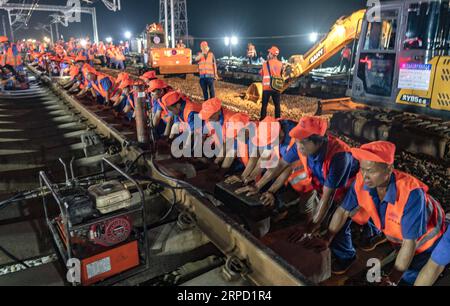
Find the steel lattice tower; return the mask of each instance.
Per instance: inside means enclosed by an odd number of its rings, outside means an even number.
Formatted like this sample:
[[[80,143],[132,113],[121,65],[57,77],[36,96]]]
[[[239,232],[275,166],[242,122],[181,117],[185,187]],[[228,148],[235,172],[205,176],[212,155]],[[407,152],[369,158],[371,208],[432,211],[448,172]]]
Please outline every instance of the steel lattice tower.
[[[172,31],[171,22],[171,10],[171,3],[173,3],[175,38],[177,40],[182,39],[188,42],[188,25],[187,4],[187,0],[160,0],[160,22],[165,28],[166,24],[166,21],[168,21],[168,31],[167,35],[170,36]],[[167,2],[167,17],[166,19],[165,12],[165,2]]]

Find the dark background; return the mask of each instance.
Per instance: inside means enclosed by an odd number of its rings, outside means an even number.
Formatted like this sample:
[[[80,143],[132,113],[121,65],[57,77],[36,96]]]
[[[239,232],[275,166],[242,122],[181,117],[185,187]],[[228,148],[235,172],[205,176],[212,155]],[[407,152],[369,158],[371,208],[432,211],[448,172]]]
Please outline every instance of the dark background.
[[[189,24],[189,34],[198,38],[207,38],[216,54],[220,56],[228,54],[228,49],[224,46],[223,37],[234,35],[241,37],[260,37],[303,34],[306,36],[286,39],[273,39],[251,40],[256,46],[259,53],[264,52],[273,44],[280,47],[282,55],[286,58],[293,54],[302,54],[312,46],[307,35],[312,32],[326,33],[338,18],[351,13],[366,6],[366,0],[219,0],[187,0]],[[97,14],[100,40],[104,40],[107,36],[112,36],[116,42],[124,39],[123,34],[127,30],[136,34],[142,32],[147,24],[159,21],[159,0],[122,0],[122,11],[118,12],[109,11],[101,2],[97,1],[93,4],[97,7]],[[92,36],[92,19],[85,14],[81,23],[71,23],[68,28],[59,25],[60,33],[67,39],[73,37]],[[38,31],[33,28],[39,23],[50,23],[50,13],[43,13],[35,12],[32,16],[28,30],[22,30],[16,33],[16,39],[30,38],[41,39],[46,35],[42,30]],[[233,54],[244,56],[248,40],[242,38],[237,46],[233,48]],[[52,4],[65,5],[67,0],[40,0],[39,4]],[[194,51],[199,51],[199,40],[195,40]],[[23,0],[10,0],[17,3]],[[31,4],[31,0],[26,1]]]

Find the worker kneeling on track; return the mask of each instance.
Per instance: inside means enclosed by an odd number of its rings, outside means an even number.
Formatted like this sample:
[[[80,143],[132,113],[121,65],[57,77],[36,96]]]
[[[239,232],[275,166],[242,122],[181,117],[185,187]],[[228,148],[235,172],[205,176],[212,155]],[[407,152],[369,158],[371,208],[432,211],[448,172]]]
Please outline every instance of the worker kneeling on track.
[[[199,114],[199,118],[205,123],[205,129],[204,138],[210,139],[210,147],[220,148],[219,156],[223,154],[223,150],[225,146],[224,140],[226,139],[226,131],[227,127],[230,123],[230,119],[235,113],[226,109],[222,107],[222,101],[217,98],[213,98],[208,100],[202,104],[202,109]]]
[[[170,128],[171,132],[169,137],[172,141],[177,136],[181,134],[186,131],[188,131],[192,134],[194,133],[195,129],[196,116],[200,113],[202,106],[198,104],[192,102],[185,96],[178,91],[174,91],[167,94],[162,98],[162,102],[166,109],[172,113],[174,118]]]
[[[168,84],[161,80],[157,79],[153,79],[149,84],[148,92],[151,94],[150,103],[149,117],[152,129],[155,130],[158,137],[170,137],[170,128],[173,121],[173,117],[172,113],[168,110],[162,101],[162,98],[173,90]]]
[[[352,220],[359,224],[367,224],[371,218],[379,230],[383,232],[391,243],[400,249],[393,269],[388,275],[382,279],[381,285],[414,284],[419,272],[424,266],[441,239],[446,229],[444,212],[440,204],[428,194],[428,187],[417,179],[405,173],[394,169],[395,151],[395,145],[388,142],[377,142],[365,145],[358,149],[352,149],[352,154],[361,164],[361,168],[341,207],[338,208],[333,217],[327,233],[320,243],[312,243],[313,239],[303,241],[306,246],[320,251],[331,245],[335,259],[332,269],[340,274],[347,272],[356,259],[356,253],[353,245],[350,227]]]
[[[92,67],[88,66],[87,68],[87,78],[88,84],[78,95],[78,97],[82,97],[86,95],[86,93],[90,90],[93,97],[99,105],[104,106],[110,106],[111,101],[110,100],[112,91],[113,81],[109,76],[102,74],[98,72]]]
[[[252,124],[248,115],[240,113],[238,113],[231,116],[228,120],[225,131],[223,131],[224,137],[224,146],[222,146],[221,150],[215,161],[215,164],[220,165],[221,169],[228,170],[228,174],[230,177],[226,180],[233,181],[238,181],[240,180],[239,176],[234,176],[243,172],[249,163],[250,159],[249,145],[251,133],[250,125]],[[230,143],[234,145],[229,146]]]

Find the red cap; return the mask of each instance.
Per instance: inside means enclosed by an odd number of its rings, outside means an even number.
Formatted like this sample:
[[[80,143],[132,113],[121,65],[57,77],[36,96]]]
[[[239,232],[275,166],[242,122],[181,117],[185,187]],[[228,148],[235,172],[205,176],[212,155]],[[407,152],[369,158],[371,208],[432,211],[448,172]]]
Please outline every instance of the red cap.
[[[204,41],[203,42],[202,41],[200,45],[201,49],[203,47],[208,47],[208,45],[209,47],[208,42]]]
[[[278,47],[274,46],[273,46],[267,51],[270,53],[276,56],[278,56],[280,53],[280,51]]]
[[[156,79],[151,81],[150,82],[148,91],[151,92],[152,92],[158,89],[163,89],[168,87],[168,83],[167,85],[163,80]]]
[[[355,148],[351,150],[352,155],[359,161],[369,161],[391,165],[394,164],[396,148],[395,144],[388,142],[383,141],[375,142],[363,145],[360,149]]]
[[[155,79],[157,78],[156,73],[156,72],[152,70],[153,71],[149,71],[143,74],[140,78],[141,79],[146,79],[150,80]]]
[[[276,118],[272,117],[267,117],[259,123],[256,135],[253,136],[252,143],[256,146],[261,147],[265,147],[271,145],[278,139],[281,126],[280,126],[279,122]],[[276,129],[272,128],[275,123],[276,125]]]
[[[222,106],[222,101],[217,98],[213,98],[208,100],[202,104],[202,109],[199,114],[199,118],[204,121],[208,121],[211,117],[213,115],[221,110]]]
[[[162,103],[167,107],[177,104],[183,97],[183,95],[178,91],[174,91],[165,95],[162,99]]]
[[[0,36],[0,43],[8,42],[9,41],[8,37],[4,36]]]
[[[298,124],[289,134],[291,138],[299,140],[303,140],[315,135],[321,136],[325,136],[328,129],[328,121],[320,117],[303,117]]]

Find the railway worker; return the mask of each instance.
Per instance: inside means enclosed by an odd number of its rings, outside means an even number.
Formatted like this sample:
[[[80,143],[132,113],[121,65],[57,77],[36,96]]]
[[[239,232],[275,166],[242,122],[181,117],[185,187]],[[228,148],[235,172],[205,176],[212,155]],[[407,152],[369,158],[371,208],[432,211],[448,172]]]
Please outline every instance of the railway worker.
[[[63,87],[69,91],[69,93],[72,93],[81,88],[82,90],[81,85],[85,83],[83,71],[83,68],[86,62],[87,62],[87,58],[82,56],[77,56],[75,59],[75,63],[70,66],[69,70],[69,74],[70,78],[68,82],[64,84],[62,84]]]
[[[122,48],[116,47],[115,47],[113,52],[114,56],[115,64],[115,69],[124,70],[125,70],[125,62],[126,58],[121,49]]]
[[[97,56],[100,60],[101,61],[101,65],[102,67],[106,67],[106,47],[103,41],[100,41],[97,50]]]
[[[112,107],[114,112],[118,115],[123,112],[124,109],[127,103],[126,102],[127,95],[130,91],[130,89],[133,85],[135,83],[130,79],[128,75],[119,74],[114,85],[113,86],[113,92],[111,100],[113,103]]]
[[[228,128],[225,132],[225,144],[232,143],[234,144],[233,148],[224,147],[215,161],[216,164],[221,166],[221,168],[229,170],[227,181],[240,181],[240,177],[237,175],[243,172],[249,163],[250,159],[250,149],[249,145],[250,139],[250,127],[251,123],[250,118],[248,115],[241,113],[236,113],[228,119]]]
[[[5,36],[0,37],[1,60],[0,65],[3,66],[8,65],[13,67],[16,71],[22,67],[22,59],[19,53],[19,51],[16,44],[10,42],[8,38]]]
[[[162,98],[162,102],[166,109],[172,113],[174,117],[173,123],[171,124],[171,128],[170,139],[174,139],[178,135],[188,130],[192,134],[196,132],[195,122],[196,117],[200,112],[202,108],[200,104],[194,103],[192,102],[185,96],[178,91],[174,91],[167,94]]]
[[[247,57],[249,60],[249,64],[252,65],[253,59],[255,59],[257,57],[257,53],[256,48],[252,43],[249,43],[247,47]]]
[[[123,83],[127,82],[130,78],[129,74],[124,72],[122,72],[118,74],[113,85],[111,92],[111,101],[112,101],[114,105],[121,96],[123,88]]]
[[[17,81],[15,72],[13,67],[9,65],[5,65],[0,67],[0,91],[7,90],[14,90],[16,89]]]
[[[202,109],[199,114],[199,118],[205,122],[205,125],[208,131],[207,137],[214,137],[213,144],[219,147],[222,149],[224,144],[226,129],[229,120],[235,113],[227,109],[222,106],[222,101],[217,98],[212,98],[202,104]]]
[[[425,267],[423,268],[418,277],[415,284],[417,286],[431,286],[435,284],[439,277],[444,271],[446,266],[450,265],[450,229],[448,229],[444,235],[436,248],[433,252],[430,259]]]
[[[339,139],[327,133],[328,129],[328,121],[319,117],[303,117],[296,128],[291,131],[290,136],[295,140],[299,162],[293,166],[291,174],[287,181],[294,190],[300,193],[313,191],[317,196],[315,201],[309,201],[308,206],[303,208],[309,222],[306,231],[306,236],[302,233],[295,234],[289,239],[294,242],[302,241],[305,237],[310,236],[318,232],[324,227],[328,227],[329,216],[344,199],[359,170],[359,162],[352,156],[350,147]],[[383,234],[370,222],[363,229],[363,233],[359,248],[366,252],[374,250],[379,245],[387,241]],[[353,258],[354,252],[346,252],[336,247],[335,252],[342,257]]]
[[[379,230],[383,232],[390,242],[399,249],[395,265],[389,275],[382,279],[381,285],[414,284],[420,271],[425,265],[446,231],[445,215],[441,205],[428,194],[428,187],[416,178],[410,175],[394,169],[395,154],[396,148],[394,144],[380,141],[364,145],[360,148],[351,150],[352,154],[361,164],[361,168],[342,205],[338,208],[333,217],[329,229],[322,242],[314,243],[306,239],[305,246],[318,250],[331,244],[335,259],[332,270],[341,274],[346,272],[356,260],[350,227],[351,220],[359,224],[365,224],[371,219]]]
[[[171,122],[173,121],[173,117],[170,111],[166,107],[162,101],[163,97],[174,90],[167,84],[163,80],[155,79],[150,81],[148,91],[151,96],[151,109],[149,109],[149,116],[152,128],[155,130],[158,137],[170,137],[170,132]]]
[[[263,92],[262,103],[261,116],[260,121],[264,120],[267,115],[267,110],[268,104],[271,97],[275,108],[275,118],[281,118],[281,93],[273,89],[271,85],[273,77],[281,77],[283,69],[283,64],[278,58],[280,51],[278,47],[274,46],[268,50],[268,54],[267,61],[263,64],[263,68],[261,69],[260,74],[263,79]]]
[[[91,66],[94,66],[94,64],[96,53],[96,49],[95,45],[93,45],[89,47],[88,52],[87,50],[89,63]]]
[[[291,140],[289,133],[296,125],[295,121],[278,119],[268,116],[263,121],[259,122],[257,132],[251,137],[251,143],[254,148],[258,148],[260,154],[259,155],[257,164],[253,165],[254,167],[248,175],[244,175],[244,182],[247,186],[236,192],[239,194],[247,193],[247,196],[252,196],[261,192],[272,180],[276,178],[282,163],[280,159],[287,157],[290,150],[294,150],[295,148],[288,148],[290,144]],[[263,162],[269,162],[271,160],[274,162],[270,168],[263,168]]]
[[[342,51],[341,53],[340,72],[347,72],[350,68],[351,59],[352,55],[352,51],[350,47],[348,46],[346,46]]]
[[[133,86],[136,84],[130,79],[128,79],[123,81],[121,85],[122,89],[121,99],[119,100],[119,104],[115,104],[115,111],[121,111],[122,114],[124,114],[128,122],[129,122],[133,121],[135,114],[134,110],[135,108],[135,93],[133,90]]]
[[[80,92],[79,96],[84,96],[87,92],[87,91],[91,90],[92,95],[98,104],[104,106],[109,106],[110,104],[111,95],[112,91],[112,87],[114,83],[111,77],[105,75],[98,72],[92,67],[88,66],[87,71],[88,71],[87,76],[88,85]]]
[[[216,59],[207,42],[203,41],[200,46],[201,47],[201,51],[195,59],[195,61],[199,63],[200,85],[203,91],[204,101],[206,101],[215,97],[215,80],[219,79],[218,75]]]

